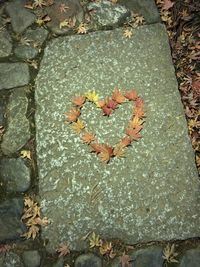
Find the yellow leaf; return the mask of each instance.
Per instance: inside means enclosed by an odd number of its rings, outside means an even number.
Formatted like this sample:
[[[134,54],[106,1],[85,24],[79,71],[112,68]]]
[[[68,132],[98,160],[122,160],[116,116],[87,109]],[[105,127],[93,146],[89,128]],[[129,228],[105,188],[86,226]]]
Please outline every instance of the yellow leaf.
[[[98,102],[99,98],[98,93],[97,95],[95,91],[88,91],[85,95],[85,96],[90,102],[94,102],[98,107]]]
[[[66,18],[65,20],[61,21],[59,25],[59,28],[62,29],[64,27],[69,27],[69,22]]]
[[[86,127],[85,126],[84,122],[79,119],[78,118],[77,122],[74,122],[71,126],[71,127],[76,133],[80,134],[81,130],[82,130]]]
[[[129,38],[131,38],[133,34],[131,30],[127,29],[125,29],[123,33],[124,37]]]
[[[90,248],[97,247],[99,247],[101,245],[101,241],[99,235],[97,235],[93,232],[90,238],[89,239],[90,244]]]
[[[31,160],[31,152],[28,150],[22,150],[20,153],[20,157],[23,158],[29,158],[27,159]]]

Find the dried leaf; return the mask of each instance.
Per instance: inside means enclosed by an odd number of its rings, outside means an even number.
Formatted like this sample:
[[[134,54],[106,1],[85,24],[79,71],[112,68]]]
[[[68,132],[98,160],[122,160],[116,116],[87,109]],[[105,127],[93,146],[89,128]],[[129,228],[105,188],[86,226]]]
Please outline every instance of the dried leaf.
[[[95,91],[88,91],[85,95],[85,96],[88,100],[88,101],[96,103],[98,103],[99,98]]]
[[[125,157],[125,151],[124,147],[121,143],[117,145],[116,145],[113,151],[113,155],[119,158],[124,157]]]
[[[89,144],[93,141],[95,140],[95,135],[89,132],[84,132],[86,133],[83,133],[82,137],[81,137],[84,143]]]
[[[124,136],[126,137],[122,138],[121,142],[120,140],[120,144],[122,147],[126,147],[130,145],[132,141],[130,137],[128,136]]]
[[[125,29],[123,33],[123,35],[127,38],[131,38],[133,34],[133,32],[131,30],[127,29]]]
[[[131,137],[131,139],[136,141],[142,137],[138,131],[137,129],[129,128],[126,129],[126,134]]]
[[[122,267],[131,267],[131,262],[130,264],[131,259],[129,255],[125,254],[125,251],[121,257],[120,255],[120,262]]]
[[[74,97],[72,101],[72,103],[79,107],[83,107],[82,106],[85,102],[86,98],[83,96],[76,96],[78,97]]]
[[[102,145],[97,143],[92,143],[90,144],[91,150],[91,152],[94,152],[98,154],[99,153],[102,151]]]
[[[71,127],[77,134],[81,134],[80,133],[85,127],[85,126],[84,122],[79,119],[78,118],[77,122],[73,122],[71,126]]]
[[[27,232],[21,235],[22,236],[28,239],[32,238],[33,240],[37,237],[36,236],[39,232],[39,227],[35,225],[31,225],[33,226],[30,226]]]
[[[71,123],[72,122],[76,122],[81,113],[79,109],[76,109],[74,108],[68,112],[66,112],[64,113],[67,118],[67,121]]]
[[[166,244],[168,245],[164,248],[163,252],[163,256],[162,256],[168,263],[177,262],[179,262],[174,258],[179,255],[178,254],[178,253],[175,252],[175,246],[173,243],[171,247],[170,244]]]
[[[29,159],[30,161],[31,159],[31,151],[29,150],[22,150],[20,153],[20,157]]]
[[[60,247],[56,250],[59,254],[59,257],[65,256],[70,254],[70,250],[68,244],[64,243],[62,243],[58,246]]]
[[[101,245],[101,241],[99,235],[96,235],[94,231],[90,237],[89,236],[90,248],[97,247],[99,247]]]
[[[112,113],[113,111],[114,110],[108,107],[106,106],[108,105],[102,107],[103,115],[108,116],[110,116]]]
[[[162,8],[165,10],[169,10],[172,6],[173,7],[174,4],[175,3],[170,0],[164,0],[164,3]]]
[[[101,255],[109,254],[112,249],[112,243],[110,242],[105,241],[103,242],[102,243],[99,248],[99,251]]]
[[[109,162],[111,157],[113,156],[113,148],[107,145],[103,145],[100,153],[99,154],[100,159],[104,162],[107,163]]]
[[[77,29],[77,33],[80,34],[86,34],[88,30],[87,27],[88,26],[84,23],[80,23],[80,24]]]
[[[138,97],[138,96],[137,92],[133,89],[132,90],[126,91],[125,96],[128,100],[130,100],[135,101]]]
[[[118,103],[115,101],[111,99],[108,99],[107,103],[106,104],[107,107],[113,110],[114,110],[118,107]]]
[[[66,5],[62,3],[59,5],[59,9],[61,13],[66,13],[67,9],[68,9],[70,8]]]
[[[116,88],[113,93],[112,95],[112,99],[119,104],[123,103],[126,99],[120,91],[120,90]]]

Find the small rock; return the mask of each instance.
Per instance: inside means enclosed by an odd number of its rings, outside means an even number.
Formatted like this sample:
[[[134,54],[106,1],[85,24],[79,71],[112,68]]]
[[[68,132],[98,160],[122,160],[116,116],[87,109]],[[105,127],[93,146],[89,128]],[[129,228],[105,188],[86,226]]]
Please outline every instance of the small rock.
[[[15,56],[16,56],[21,59],[25,60],[29,60],[32,59],[37,56],[38,52],[39,52],[38,49],[34,48],[30,46],[24,45],[20,45],[16,47],[14,51]]]
[[[53,267],[64,267],[64,261],[63,257],[59,258],[52,266]]]
[[[28,84],[30,80],[30,77],[28,65],[24,63],[0,63],[0,89],[11,89],[11,88],[23,86]]]
[[[16,254],[12,252],[7,253],[4,257],[3,263],[4,264],[0,265],[2,267],[24,267],[24,266],[19,256],[19,255]]]
[[[35,29],[27,29],[24,35],[24,37],[31,41],[31,42],[36,43],[41,46],[47,38],[48,36],[48,32],[49,34],[48,30],[47,30],[43,28],[37,28]]]
[[[7,108],[8,127],[5,132],[3,136],[3,140],[1,146],[3,153],[7,155],[11,155],[12,153],[16,152],[25,145],[30,138],[29,120],[26,117],[28,102],[25,91],[26,87],[22,87],[24,88],[18,88],[14,89],[12,94],[11,94]]]
[[[52,32],[59,35],[65,34],[69,32],[69,28],[67,27],[60,28],[60,23],[64,21],[74,17],[76,18],[77,24],[80,24],[83,19],[84,15],[84,12],[82,7],[80,4],[79,0],[58,0],[56,1],[55,1],[54,5],[46,8],[47,12],[51,19],[51,20],[47,25]],[[63,4],[67,7],[65,12],[61,12],[60,9],[60,5]]]
[[[11,54],[12,50],[12,42],[11,38],[9,34],[6,30],[2,30],[1,32],[0,30],[0,58],[9,56]]]
[[[197,249],[193,249],[186,251],[186,252],[182,259],[181,258],[180,267],[199,267],[200,265],[200,250],[198,247]]]
[[[88,254],[84,254],[79,256],[76,260],[75,263],[75,267],[102,267],[102,260],[100,258],[93,254],[89,253]]]
[[[2,159],[0,162],[0,171],[2,179],[6,184],[6,187],[8,192],[24,192],[29,188],[31,180],[30,175],[30,170],[25,164],[23,159],[19,158],[17,159]]]
[[[11,19],[11,24],[14,32],[19,34],[21,33],[28,27],[32,24],[33,24],[36,18],[36,17],[32,12],[25,8],[24,7],[24,1],[15,0],[15,1],[6,4],[6,11],[10,17]]]
[[[101,29],[111,27],[116,27],[121,25],[125,22],[126,18],[130,16],[132,14],[131,13],[127,8],[123,6],[118,4],[114,4],[109,1],[105,0],[103,0],[99,2],[92,2],[87,5],[88,12],[93,11],[95,12],[91,12],[91,27],[95,29]]]
[[[22,258],[23,256],[24,265],[27,267],[39,267],[40,265],[41,257],[38,251],[37,250],[33,250],[31,251],[27,251],[23,252]]]
[[[24,233],[26,229],[24,225],[21,221],[21,217],[23,212],[23,199],[21,198],[13,198],[15,199],[7,200],[5,201],[0,204],[0,242],[4,242],[12,240],[20,239],[20,235]]]
[[[148,266],[157,267],[162,267],[164,262],[164,260],[162,257],[162,248],[158,247],[153,247],[151,248],[141,249],[137,251],[130,254],[130,259],[131,259],[130,263],[130,267],[150,267]],[[113,263],[112,266],[113,267],[121,267],[120,259],[118,258],[116,258]]]

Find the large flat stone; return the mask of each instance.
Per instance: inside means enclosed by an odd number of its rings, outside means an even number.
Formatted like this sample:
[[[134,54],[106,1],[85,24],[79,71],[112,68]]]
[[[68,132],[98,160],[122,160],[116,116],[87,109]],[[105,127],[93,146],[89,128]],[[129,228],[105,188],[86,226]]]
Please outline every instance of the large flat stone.
[[[72,248],[79,249],[84,248],[85,242],[79,239],[91,230],[107,238],[120,238],[129,243],[154,240],[184,239],[190,237],[199,236],[200,227],[199,204],[199,182],[192,149],[188,136],[185,118],[172,63],[166,30],[161,24],[155,24],[138,28],[131,39],[124,38],[121,29],[111,31],[94,33],[82,36],[61,37],[53,40],[47,45],[39,73],[36,80],[36,108],[37,152],[39,175],[39,185],[42,209],[45,215],[51,220],[51,224],[42,229],[42,237],[49,240],[47,248],[52,251],[62,241],[66,240]],[[134,87],[140,95],[144,98],[147,117],[143,132],[143,138],[128,149],[126,159],[113,159],[108,165],[104,164],[93,154],[89,153],[88,147],[82,143],[77,136],[64,121],[64,112],[70,109],[71,105],[70,101],[73,96],[95,89],[101,97],[109,96],[115,86],[130,89]],[[95,132],[100,141],[115,143],[123,136],[124,129],[130,117],[130,106],[125,104],[120,107],[109,119],[101,116],[102,112],[98,110],[91,104],[87,104],[83,109],[82,116],[89,128]]]

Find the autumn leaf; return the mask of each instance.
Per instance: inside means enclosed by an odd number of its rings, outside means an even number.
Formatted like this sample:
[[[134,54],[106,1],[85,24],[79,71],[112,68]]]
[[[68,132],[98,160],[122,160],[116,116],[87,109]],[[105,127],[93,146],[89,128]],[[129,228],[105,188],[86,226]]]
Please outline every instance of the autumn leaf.
[[[97,95],[95,91],[88,91],[85,95],[85,97],[89,100],[87,101],[94,102],[96,104],[98,104],[98,99],[99,101],[98,93]]]
[[[79,119],[78,118],[77,122],[73,122],[71,126],[71,127],[77,134],[81,134],[80,133],[85,127],[85,126],[84,122]]]
[[[67,9],[68,9],[70,8],[66,5],[62,3],[61,5],[60,3],[59,10],[61,13],[66,13]]]
[[[66,18],[65,20],[61,21],[59,25],[59,28],[62,29],[64,27],[69,27],[69,22]]]
[[[121,257],[120,255],[120,262],[122,267],[131,267],[131,262],[130,264],[131,259],[129,255],[125,254],[125,251]]]
[[[109,254],[112,249],[112,243],[110,242],[105,241],[103,242],[102,240],[102,243],[99,248],[99,251],[101,255]]]
[[[32,238],[34,240],[39,232],[39,227],[37,225],[34,225],[30,226],[27,232],[21,235],[23,237],[27,238],[28,239]]]
[[[107,163],[111,160],[110,159],[113,155],[113,149],[112,147],[107,145],[103,145],[100,153],[99,154],[100,159],[104,162]]]
[[[78,97],[74,97],[72,101],[72,103],[79,107],[83,107],[82,106],[85,102],[86,98],[83,96],[76,96]]]
[[[64,113],[67,118],[67,121],[71,123],[72,122],[78,121],[77,120],[81,113],[79,109],[76,109],[74,108],[68,112],[66,112]]]
[[[142,98],[138,97],[135,101],[135,106],[136,108],[140,108],[143,109],[144,107],[144,100]]]
[[[126,91],[125,96],[128,100],[130,100],[135,101],[138,97],[138,96],[137,92],[133,89],[132,90]]]
[[[97,103],[97,107],[101,108],[106,105],[106,101],[104,100],[98,100]]]
[[[117,108],[118,104],[117,102],[111,99],[108,99],[106,105],[107,107],[113,110],[115,110]]]
[[[178,261],[174,258],[179,255],[178,254],[178,253],[175,252],[175,246],[173,243],[171,247],[170,244],[166,244],[168,245],[164,248],[163,253],[163,257],[162,255],[163,259],[164,259],[169,263],[174,263],[172,262],[177,263]]]
[[[127,29],[125,29],[123,33],[124,37],[129,38],[131,38],[133,34],[131,30]]]
[[[101,240],[98,234],[97,236],[94,231],[90,237],[89,236],[90,248],[97,247],[99,247],[101,244]]]
[[[119,104],[123,103],[126,99],[120,91],[121,90],[119,90],[116,88],[113,93],[112,95],[112,99]]]
[[[59,253],[59,257],[65,256],[70,254],[70,250],[68,244],[64,243],[61,243],[59,246],[59,248],[55,250]]]
[[[102,151],[102,145],[97,143],[92,143],[90,144],[91,150],[91,152],[94,152],[98,154],[99,153]]]
[[[137,117],[141,118],[145,117],[145,114],[143,108],[134,108],[133,111],[133,115]]]
[[[125,157],[125,151],[124,147],[121,143],[115,146],[113,151],[113,155],[119,158],[124,157]]]
[[[108,106],[104,106],[102,107],[103,115],[108,116],[110,116],[112,114],[113,110],[112,109],[107,107]]]
[[[80,24],[77,29],[77,33],[80,34],[86,34],[88,30],[87,27],[88,26],[84,23],[80,23]]]
[[[145,121],[137,116],[133,116],[135,117],[129,122],[129,127],[133,128],[137,128],[138,126],[143,127],[141,126],[144,122]]]
[[[131,139],[136,141],[142,137],[138,131],[137,129],[129,128],[126,129],[126,134],[131,137]]]
[[[29,150],[22,150],[20,153],[20,157],[22,158],[26,158],[30,160],[31,160],[31,151]]]
[[[89,132],[84,132],[86,133],[83,133],[82,137],[81,137],[84,143],[89,144],[93,141],[95,140],[95,138],[94,134],[93,134]]]
[[[132,141],[130,137],[129,136],[125,136],[125,137],[121,139],[120,144],[122,147],[126,147],[130,145]]]

